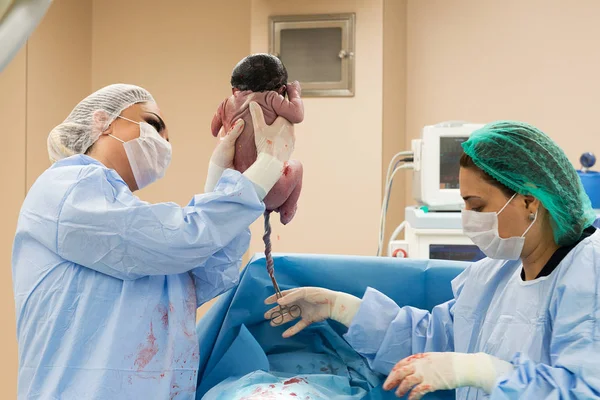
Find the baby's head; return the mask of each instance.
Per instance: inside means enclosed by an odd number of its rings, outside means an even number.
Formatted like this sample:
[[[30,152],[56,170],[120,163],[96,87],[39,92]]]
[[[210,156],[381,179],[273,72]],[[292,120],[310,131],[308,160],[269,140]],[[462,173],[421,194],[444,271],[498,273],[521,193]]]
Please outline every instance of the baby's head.
[[[262,53],[260,54],[253,54],[246,57],[237,64],[232,73],[231,82],[232,89],[243,91],[249,90],[253,92],[276,91],[281,94],[285,93],[288,76],[286,68],[278,58],[272,55]]]

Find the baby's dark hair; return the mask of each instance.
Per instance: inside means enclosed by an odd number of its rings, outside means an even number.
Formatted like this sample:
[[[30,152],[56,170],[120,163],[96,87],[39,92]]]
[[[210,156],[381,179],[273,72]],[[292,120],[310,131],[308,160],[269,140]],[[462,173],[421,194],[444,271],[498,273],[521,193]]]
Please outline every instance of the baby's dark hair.
[[[246,57],[237,64],[232,73],[231,80],[231,86],[239,90],[249,90],[255,92],[276,91],[287,84],[288,75],[285,67],[281,61],[275,56],[268,54],[261,53],[259,54],[253,54]]]

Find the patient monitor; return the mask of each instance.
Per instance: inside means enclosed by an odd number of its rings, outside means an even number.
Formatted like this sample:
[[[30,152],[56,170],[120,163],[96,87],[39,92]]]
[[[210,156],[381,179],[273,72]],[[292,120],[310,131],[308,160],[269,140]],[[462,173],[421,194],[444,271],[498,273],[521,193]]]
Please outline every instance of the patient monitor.
[[[423,127],[421,139],[412,140],[413,164],[413,196],[417,204],[427,206],[429,210],[456,211],[462,209],[463,201],[460,195],[458,178],[459,170],[459,160],[463,151],[461,144],[466,141],[472,132],[482,127],[484,125],[459,122],[446,122],[435,125]]]
[[[476,130],[484,125],[452,121],[424,127],[421,138],[412,141],[413,175],[413,196],[417,204],[405,208],[405,220],[395,231],[388,244],[388,256],[399,257],[468,261],[475,261],[484,257],[480,250],[462,233],[461,213],[464,203],[459,191],[459,161],[463,152],[461,144]],[[405,240],[396,239],[402,230],[405,234]]]

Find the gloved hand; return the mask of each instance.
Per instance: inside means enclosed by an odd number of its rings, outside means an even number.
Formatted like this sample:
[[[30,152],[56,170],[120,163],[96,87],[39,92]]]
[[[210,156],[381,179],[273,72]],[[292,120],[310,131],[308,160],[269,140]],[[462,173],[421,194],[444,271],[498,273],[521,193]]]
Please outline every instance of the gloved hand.
[[[233,161],[235,153],[235,142],[244,130],[244,121],[240,118],[234,125],[229,132],[219,138],[220,140],[212,154],[209,165],[205,187],[205,192],[211,192],[226,169],[233,168]]]
[[[251,113],[254,130],[256,147],[258,155],[264,153],[272,156],[278,159],[283,163],[289,160],[293,152],[295,143],[294,126],[286,119],[282,117],[277,117],[272,125],[267,125],[265,121],[262,109],[256,102],[250,102],[249,107]]]
[[[383,385],[384,390],[390,390],[399,385],[395,395],[402,397],[412,388],[409,400],[418,400],[428,393],[440,390],[448,390],[466,386],[481,388],[490,394],[498,379],[512,372],[514,368],[512,364],[484,353],[469,354],[450,352],[443,353],[426,353],[416,354],[406,358],[397,363]]]
[[[260,198],[263,199],[283,174],[284,165],[289,159],[294,150],[295,138],[293,125],[283,117],[279,117],[270,125],[266,124],[261,107],[255,102],[251,102],[249,106],[253,122],[256,146],[258,155],[256,161],[243,173],[247,178],[254,183]]]
[[[283,333],[283,337],[287,338],[296,334],[313,323],[323,321],[327,319],[332,319],[349,327],[360,307],[362,300],[349,294],[316,287],[304,287],[283,291],[282,293],[283,297],[278,300],[276,295],[271,296],[265,300],[265,304],[293,305],[298,305],[302,311],[301,320]],[[271,319],[270,317],[273,312],[280,308],[277,306],[268,311],[264,315],[266,319]],[[289,322],[294,319],[289,314],[284,316],[283,324]]]

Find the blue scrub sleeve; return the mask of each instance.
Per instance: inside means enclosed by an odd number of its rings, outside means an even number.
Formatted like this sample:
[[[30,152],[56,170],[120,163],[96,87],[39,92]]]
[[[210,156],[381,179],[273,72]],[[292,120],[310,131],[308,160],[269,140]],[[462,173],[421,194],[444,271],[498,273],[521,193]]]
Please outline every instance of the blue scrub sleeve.
[[[251,237],[250,230],[246,229],[243,233],[239,235],[229,244],[224,248],[213,255],[206,263],[203,267],[196,268],[191,271],[194,281],[196,290],[197,306],[199,307],[206,302],[216,297],[237,284],[239,280],[239,274],[242,264],[242,258],[249,246]]]
[[[96,175],[104,173],[100,170],[79,180],[65,198],[58,220],[56,244],[57,254],[66,260],[120,279],[129,280],[151,275],[181,274],[207,265],[211,258],[228,246],[230,247],[209,264],[223,267],[225,260],[235,263],[238,253],[247,251],[247,229],[264,211],[264,204],[260,201],[252,183],[237,172],[230,170],[225,171],[214,192],[202,195],[196,195],[186,208],[173,203],[150,204],[129,193],[114,193],[115,188]],[[90,193],[98,193],[98,184],[103,185],[103,196],[90,196]]]
[[[578,263],[569,267],[578,269],[567,275],[557,286],[549,308],[549,318],[553,318],[553,328],[550,346],[551,365],[536,363],[523,354],[517,353],[511,361],[516,368],[512,374],[499,380],[497,385],[492,392],[491,399],[495,400],[506,399],[585,399],[600,398],[600,260],[597,255],[598,251],[581,252],[572,259]]]
[[[453,311],[454,299],[435,307],[431,312],[408,306],[400,307],[391,299],[374,289],[368,288],[362,300],[362,304],[349,329],[344,337],[351,346],[360,354],[367,359],[371,368],[377,372],[387,375],[398,361],[413,354],[424,352],[434,352],[453,351]]]

